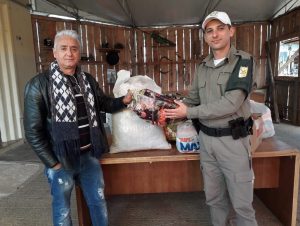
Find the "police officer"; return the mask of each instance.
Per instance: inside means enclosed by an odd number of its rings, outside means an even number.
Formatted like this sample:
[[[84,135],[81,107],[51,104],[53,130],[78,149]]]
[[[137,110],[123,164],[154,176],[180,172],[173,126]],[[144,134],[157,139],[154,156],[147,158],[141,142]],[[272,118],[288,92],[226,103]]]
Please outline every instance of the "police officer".
[[[200,130],[201,156],[201,167],[204,180],[204,188],[206,197],[206,201],[210,208],[211,219],[214,226],[222,226],[227,224],[231,203],[236,215],[236,224],[240,226],[257,225],[255,217],[255,212],[252,205],[253,197],[253,189],[254,175],[252,167],[249,137],[251,126],[249,93],[252,86],[252,59],[250,55],[242,51],[237,50],[230,44],[230,40],[233,36],[235,31],[228,16],[225,12],[214,11],[207,16],[202,25],[205,41],[210,46],[211,52],[198,67],[193,83],[188,94],[183,103],[177,102],[178,108],[165,110],[166,118],[181,118],[196,119],[197,125]]]

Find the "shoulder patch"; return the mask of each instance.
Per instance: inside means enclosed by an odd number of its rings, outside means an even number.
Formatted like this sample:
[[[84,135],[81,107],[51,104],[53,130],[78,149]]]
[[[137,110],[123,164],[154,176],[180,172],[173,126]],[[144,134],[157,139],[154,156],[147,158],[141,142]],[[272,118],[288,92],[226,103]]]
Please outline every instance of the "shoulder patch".
[[[252,71],[253,63],[251,59],[244,59],[241,57],[237,63],[227,83],[226,87],[225,92],[228,91],[235,90],[239,89],[244,91],[247,97],[250,92],[251,92],[252,86]]]
[[[248,72],[248,66],[241,66],[239,70],[239,72],[238,77],[241,78],[245,78],[247,76]]]

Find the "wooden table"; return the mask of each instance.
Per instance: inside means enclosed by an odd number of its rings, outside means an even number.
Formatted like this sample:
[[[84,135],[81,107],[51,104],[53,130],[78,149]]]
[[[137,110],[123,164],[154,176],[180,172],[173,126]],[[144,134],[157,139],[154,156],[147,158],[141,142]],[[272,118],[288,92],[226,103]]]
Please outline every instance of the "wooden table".
[[[105,183],[105,195],[126,194],[152,193],[175,192],[186,192],[199,191],[203,190],[203,184],[199,161],[201,155],[197,154],[181,154],[174,147],[170,150],[149,150],[125,153],[111,154],[105,154],[101,160]],[[296,225],[299,173],[299,151],[280,141],[273,138],[269,138],[264,140],[253,155],[253,167],[255,174],[255,193],[262,201],[284,225]],[[82,226],[90,225],[90,221],[86,205],[80,188],[76,187],[78,211],[79,223]]]

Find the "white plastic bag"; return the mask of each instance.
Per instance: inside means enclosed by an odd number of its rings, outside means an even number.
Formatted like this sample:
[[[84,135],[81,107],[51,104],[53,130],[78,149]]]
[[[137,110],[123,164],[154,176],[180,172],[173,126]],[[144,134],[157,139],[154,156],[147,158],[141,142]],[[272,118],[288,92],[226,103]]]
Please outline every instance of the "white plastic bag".
[[[123,111],[116,113],[112,114],[112,133],[113,141],[109,151],[112,153],[123,152],[140,150],[151,149],[170,149],[171,145],[167,142],[162,128],[151,124],[140,118],[132,111],[128,109],[124,109]],[[161,93],[161,88],[157,86],[155,82],[147,76],[138,76],[130,77],[130,72],[128,71],[122,70],[117,73],[118,77],[115,85],[113,91],[115,97],[125,96],[128,90],[129,89],[134,91],[147,88],[159,93]]]
[[[193,125],[191,119],[180,124],[179,123],[177,127],[176,140],[176,146],[178,151],[182,153],[199,153],[200,151],[200,143],[198,134]]]
[[[113,89],[113,93],[115,97],[120,97],[126,95],[129,89],[133,91],[137,91],[148,88],[149,89],[160,94],[161,94],[161,88],[149,77],[145,75],[139,75],[131,77],[130,76],[130,72],[126,70],[120,70],[117,74],[117,79]]]
[[[251,113],[260,113],[262,114],[263,126],[263,132],[262,137],[263,139],[266,138],[274,136],[275,134],[274,126],[272,121],[271,112],[269,108],[265,105],[261,103],[260,103],[250,100],[251,108]]]

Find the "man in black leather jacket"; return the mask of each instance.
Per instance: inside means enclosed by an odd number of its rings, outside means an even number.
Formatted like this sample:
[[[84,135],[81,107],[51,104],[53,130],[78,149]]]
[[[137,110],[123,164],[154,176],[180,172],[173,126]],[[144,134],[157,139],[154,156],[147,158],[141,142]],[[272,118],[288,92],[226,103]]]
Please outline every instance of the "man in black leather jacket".
[[[64,30],[56,33],[54,44],[53,53],[56,60],[52,62],[49,70],[37,75],[28,82],[25,89],[24,126],[26,139],[46,167],[45,171],[51,190],[52,199],[53,225],[72,225],[70,210],[70,197],[75,183],[81,186],[88,206],[93,226],[108,225],[106,204],[104,196],[104,184],[102,172],[98,159],[102,153],[108,151],[108,145],[103,124],[100,117],[100,111],[112,113],[121,109],[131,102],[132,96],[130,92],[124,97],[114,98],[105,95],[94,78],[89,74],[81,71],[78,65],[80,58],[80,41],[77,33],[72,30]]]

